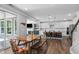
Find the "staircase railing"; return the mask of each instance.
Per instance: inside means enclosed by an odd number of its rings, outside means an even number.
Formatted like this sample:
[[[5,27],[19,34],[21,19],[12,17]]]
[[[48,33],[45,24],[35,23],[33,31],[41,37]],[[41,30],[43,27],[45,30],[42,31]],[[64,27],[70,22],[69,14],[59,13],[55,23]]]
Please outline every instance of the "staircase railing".
[[[72,35],[77,26],[79,22],[79,18],[75,25],[71,32],[71,36]]]

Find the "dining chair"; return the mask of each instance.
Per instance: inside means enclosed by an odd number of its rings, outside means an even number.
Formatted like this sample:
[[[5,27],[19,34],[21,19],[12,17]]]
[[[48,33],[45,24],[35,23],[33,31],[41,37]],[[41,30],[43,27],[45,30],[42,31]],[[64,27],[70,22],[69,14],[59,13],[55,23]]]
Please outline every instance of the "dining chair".
[[[29,49],[29,47],[25,45],[24,47],[19,47],[16,42],[16,39],[11,39],[10,42],[12,50],[14,54],[24,54],[28,53]]]
[[[36,51],[38,55],[42,50],[43,52],[43,47],[45,47],[47,43],[47,40],[45,39],[40,39],[40,42],[32,46],[31,49],[33,52]]]
[[[18,41],[18,45],[23,44],[25,45],[27,41],[27,37],[21,34],[17,37]]]

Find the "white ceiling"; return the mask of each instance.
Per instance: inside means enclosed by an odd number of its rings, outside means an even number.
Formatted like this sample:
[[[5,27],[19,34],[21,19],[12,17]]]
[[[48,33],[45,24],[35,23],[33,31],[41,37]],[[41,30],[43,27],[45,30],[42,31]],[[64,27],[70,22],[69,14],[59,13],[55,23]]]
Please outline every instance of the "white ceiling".
[[[23,10],[24,11],[25,11],[32,16],[38,19],[42,20],[45,19],[43,20],[48,19],[48,16],[56,17],[58,19],[62,19],[66,18],[64,19],[72,18],[74,13],[78,11],[79,11],[79,4],[17,4],[13,5]],[[70,12],[72,14],[70,18],[68,15]],[[28,10],[25,10],[26,7]]]

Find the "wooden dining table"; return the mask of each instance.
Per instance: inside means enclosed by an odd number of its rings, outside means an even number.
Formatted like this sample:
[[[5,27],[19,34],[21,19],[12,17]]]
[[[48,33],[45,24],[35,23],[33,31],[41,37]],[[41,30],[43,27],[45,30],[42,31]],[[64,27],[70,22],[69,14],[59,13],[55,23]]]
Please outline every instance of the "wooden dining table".
[[[29,53],[31,53],[31,47],[36,44],[40,42],[41,37],[36,35],[32,35],[24,36],[20,35],[18,38],[18,45],[23,46],[21,45],[25,45],[29,47]],[[20,38],[19,39],[19,37],[20,37]],[[21,42],[22,42],[22,43],[21,44]]]
[[[32,43],[32,44],[36,41],[40,41],[40,37],[39,36],[35,36],[35,35],[31,37],[29,36],[27,36],[27,43]]]
[[[18,45],[20,45],[20,42],[23,42],[24,44],[29,45],[30,48],[33,45],[37,43],[40,42],[40,36],[37,36],[37,35],[28,35],[28,36],[26,36],[26,37],[24,36],[24,37],[22,36],[23,37],[18,39]],[[20,37],[21,37],[21,36]]]

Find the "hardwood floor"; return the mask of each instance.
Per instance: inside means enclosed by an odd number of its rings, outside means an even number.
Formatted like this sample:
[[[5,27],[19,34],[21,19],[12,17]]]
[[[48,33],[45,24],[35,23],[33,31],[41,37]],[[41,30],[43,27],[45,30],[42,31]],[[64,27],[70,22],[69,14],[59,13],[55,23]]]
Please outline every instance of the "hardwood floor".
[[[64,37],[63,40],[51,39],[53,40],[47,40],[48,43],[46,49],[45,47],[43,48],[47,50],[44,51],[46,51],[46,54],[68,54],[70,53],[69,49],[70,51],[71,41],[68,37]],[[10,47],[9,49],[5,49],[7,50],[2,51],[2,54],[12,54],[13,53]],[[39,53],[41,54],[45,54],[45,53]],[[0,53],[1,53],[1,52],[0,51]]]
[[[53,39],[55,40],[48,40],[48,47],[47,54],[69,54],[70,52],[69,53],[70,49],[71,43],[70,39],[66,38],[62,40]]]

